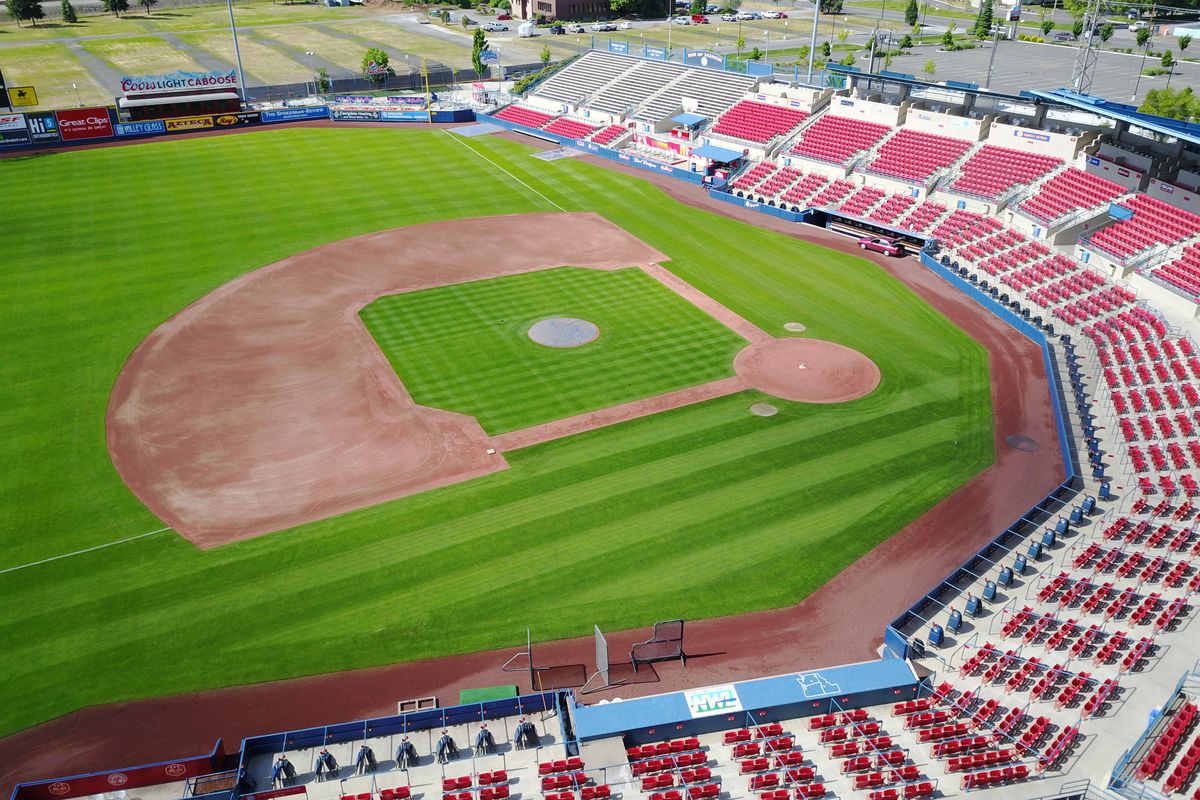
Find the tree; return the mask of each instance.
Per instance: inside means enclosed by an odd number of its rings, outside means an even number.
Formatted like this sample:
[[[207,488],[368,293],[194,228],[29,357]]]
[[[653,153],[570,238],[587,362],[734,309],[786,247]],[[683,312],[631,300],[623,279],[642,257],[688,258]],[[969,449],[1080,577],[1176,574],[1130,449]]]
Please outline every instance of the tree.
[[[105,11],[112,13],[116,16],[120,17],[120,13],[128,11],[129,7],[129,0],[103,0],[103,4]]]
[[[36,28],[36,19],[44,18],[44,12],[38,0],[6,0],[6,6],[10,16],[17,21],[19,27],[21,19],[30,20]]]
[[[853,52],[848,52],[840,61],[841,64],[847,66],[853,66],[855,59]]]
[[[1055,26],[1055,23],[1051,20],[1047,19],[1040,22],[1040,28],[1043,36],[1048,36]]]
[[[841,14],[843,10],[843,0],[820,0],[820,13],[825,14]]]
[[[848,29],[844,28],[836,34],[839,41],[844,46],[849,37],[850,33]]]
[[[942,40],[944,48],[949,49],[954,47],[954,38],[952,29],[948,28],[943,35]]]
[[[139,5],[144,6],[147,16],[149,16],[151,12],[151,8],[159,1],[157,0],[138,0]]]
[[[911,36],[912,35],[906,34],[898,41],[898,47],[903,50],[906,49],[910,49],[915,45]]]
[[[466,14],[462,15],[460,22],[462,28],[468,28],[471,24],[471,20]]]
[[[1177,44],[1181,53],[1186,50],[1192,41],[1192,36],[1184,35],[1177,40]]]
[[[1084,20],[1081,18],[1076,18],[1072,24],[1072,35],[1075,40],[1079,39],[1083,33],[1084,29]]]
[[[1106,43],[1112,36],[1114,32],[1114,25],[1111,23],[1104,23],[1099,30],[1099,36],[1102,43]]]
[[[662,16],[662,3],[657,0],[610,0],[610,10],[619,16],[626,16],[639,15],[649,18]]]
[[[704,14],[705,12],[707,3],[703,0],[692,0],[690,11],[691,14]]]
[[[931,58],[929,58],[923,67],[923,71],[931,80],[936,73],[936,62]]]
[[[327,69],[323,67],[318,69],[316,74],[317,82],[317,89],[318,93],[327,93],[332,91],[332,81]]]
[[[798,49],[798,60],[806,61],[811,53],[811,49],[809,45],[801,45]]]
[[[539,55],[540,60],[544,67],[547,66],[552,56],[548,45],[543,45]]]
[[[744,35],[739,34],[736,40],[737,56],[740,59],[741,52],[745,45],[745,39]]]
[[[440,19],[443,23],[448,25],[451,20],[450,11],[443,9],[440,14]]]
[[[1200,98],[1196,97],[1191,87],[1187,87],[1181,90],[1161,89],[1151,89],[1137,111],[1184,121],[1200,120]]]
[[[755,46],[751,51],[748,57],[750,61],[757,61],[762,59],[765,55],[761,49]]]
[[[61,9],[61,15],[64,22],[70,24],[77,23],[78,21],[77,14],[70,0],[62,0]]]
[[[473,37],[472,50],[472,64],[477,74],[481,77],[484,75],[484,68],[482,60],[482,55],[484,51],[488,49],[489,44],[483,31],[480,27],[474,31]],[[543,58],[543,63],[548,62],[549,58]]]
[[[367,79],[381,82],[386,78],[389,60],[388,54],[381,49],[372,47],[367,50],[362,60],[362,72]]]
[[[982,39],[990,37],[994,18],[994,14],[992,4],[992,0],[981,0],[974,28],[974,34],[976,38]]]
[[[1151,34],[1148,28],[1144,28],[1136,30],[1135,35],[1137,46],[1143,48],[1147,46],[1151,38]]]
[[[917,0],[908,0],[905,10],[905,20],[907,25],[912,26],[918,24],[919,20],[919,10]]]
[[[1175,65],[1175,60],[1170,50],[1164,49],[1160,60],[1162,67],[1169,70]]]
[[[823,57],[827,59],[831,57],[832,53],[832,47],[830,41],[823,41],[821,50]]]

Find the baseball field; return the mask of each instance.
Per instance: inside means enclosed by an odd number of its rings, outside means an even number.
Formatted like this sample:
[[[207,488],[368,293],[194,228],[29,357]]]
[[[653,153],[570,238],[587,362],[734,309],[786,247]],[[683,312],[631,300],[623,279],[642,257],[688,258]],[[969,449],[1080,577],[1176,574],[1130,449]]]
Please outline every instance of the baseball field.
[[[500,137],[463,138],[443,130],[294,128],[2,160],[0,176],[9,198],[0,238],[6,355],[0,363],[4,453],[0,463],[0,675],[0,735],[97,703],[290,677],[516,644],[528,625],[541,640],[626,628],[672,617],[699,618],[794,603],[989,464],[993,457],[986,351],[871,262],[679,204],[649,182],[576,159],[538,160],[529,147]],[[827,405],[794,403],[747,390],[505,453],[507,468],[446,487],[224,546],[203,550],[168,529],[127,489],[109,457],[105,420],[114,383],[136,347],[174,315],[240,275],[329,242],[420,223],[522,213],[593,211],[663,255],[669,271],[773,336],[801,335],[842,343],[870,357],[883,376],[878,388],[861,400]],[[381,349],[421,402],[475,415],[490,434],[728,374],[733,335],[663,295],[661,287],[617,270],[590,276],[566,270],[484,280],[383,301],[363,314]],[[629,337],[564,367],[488,341],[514,319],[540,315],[539,300],[578,316]],[[568,237],[561,242],[561,266],[575,266],[581,255]],[[774,417],[753,416],[749,406],[765,400],[779,409]],[[621,384],[610,373],[628,362],[635,378]],[[785,332],[788,321],[805,325],[802,335]]]

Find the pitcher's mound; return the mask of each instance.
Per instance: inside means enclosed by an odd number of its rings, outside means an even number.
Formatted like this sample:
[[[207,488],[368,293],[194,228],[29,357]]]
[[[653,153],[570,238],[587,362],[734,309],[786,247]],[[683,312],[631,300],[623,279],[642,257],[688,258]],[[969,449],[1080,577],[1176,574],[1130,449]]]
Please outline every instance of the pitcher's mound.
[[[825,340],[787,338],[771,340],[749,346],[739,353],[734,360],[735,371],[753,387],[773,396],[794,401],[816,403],[837,403],[858,399],[872,392],[879,385],[881,374],[875,363],[857,350]]]
[[[599,336],[599,328],[592,322],[576,318],[555,317],[537,322],[528,331],[529,338],[538,344],[558,348],[568,348],[579,347],[592,341]]]

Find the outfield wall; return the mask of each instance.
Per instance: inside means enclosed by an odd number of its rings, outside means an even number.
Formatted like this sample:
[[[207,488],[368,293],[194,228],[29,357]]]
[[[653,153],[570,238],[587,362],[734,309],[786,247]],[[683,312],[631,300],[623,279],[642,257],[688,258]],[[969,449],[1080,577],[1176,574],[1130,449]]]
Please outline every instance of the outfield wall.
[[[94,795],[99,796],[117,789],[127,790],[183,781],[189,778],[213,773],[220,770],[225,755],[222,742],[219,738],[210,754],[206,755],[189,757],[174,760],[41,781],[18,784],[11,795],[12,800],[63,800]]]
[[[471,109],[433,110],[406,110],[334,107],[319,105],[198,116],[124,123],[119,121],[114,107],[103,106],[45,112],[18,113],[10,115],[25,125],[24,130],[0,131],[0,157],[8,154],[56,148],[84,147],[102,143],[128,142],[167,137],[179,134],[253,128],[276,124],[317,120],[332,120],[336,122],[401,123],[458,123],[474,121],[476,115]]]

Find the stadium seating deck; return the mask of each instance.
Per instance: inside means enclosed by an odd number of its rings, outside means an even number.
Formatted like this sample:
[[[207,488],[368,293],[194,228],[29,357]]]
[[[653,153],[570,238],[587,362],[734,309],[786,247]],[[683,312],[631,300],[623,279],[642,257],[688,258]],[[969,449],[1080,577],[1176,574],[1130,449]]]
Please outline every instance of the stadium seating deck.
[[[1098,230],[1086,241],[1089,246],[1123,259],[1134,256],[1157,245],[1171,245],[1200,234],[1200,216],[1144,194],[1136,194],[1119,204],[1134,214],[1130,219],[1122,220]]]
[[[961,167],[961,175],[948,187],[949,191],[993,199],[1002,195],[1017,185],[1031,183],[1063,163],[1062,159],[1034,154],[990,144],[985,144]]]
[[[557,101],[575,104],[580,103],[603,86],[631,68],[632,61],[628,58],[592,50],[540,84],[534,90],[534,95]]]
[[[1164,265],[1151,270],[1151,275],[1171,285],[1195,302],[1200,302],[1200,242],[1185,248],[1180,257]]]
[[[1126,192],[1123,187],[1113,182],[1070,166],[1038,187],[1034,195],[1019,204],[1018,208],[1033,218],[1049,224],[1079,210],[1098,209]]]
[[[901,128],[880,146],[877,157],[865,167],[866,171],[917,183],[925,183],[939,170],[950,166],[970,149],[971,143],[966,141],[905,128]]]
[[[542,111],[519,105],[510,105],[496,112],[494,116],[506,121],[534,128],[540,128],[555,119],[554,115]]]
[[[710,118],[717,118],[753,87],[754,79],[743,75],[706,69],[691,68],[685,70],[679,79],[664,86],[650,97],[643,99],[641,107],[633,114],[636,119],[652,122],[657,122],[678,112],[685,97],[697,100],[697,113]]]
[[[886,125],[826,114],[804,129],[790,151],[793,155],[836,164],[843,164],[856,154],[872,147],[891,130]]]
[[[737,103],[718,119],[710,132],[758,143],[766,143],[778,136],[786,134],[797,126],[808,116],[806,112],[790,108],[747,100],[743,100]]]

